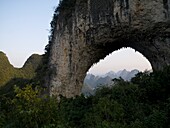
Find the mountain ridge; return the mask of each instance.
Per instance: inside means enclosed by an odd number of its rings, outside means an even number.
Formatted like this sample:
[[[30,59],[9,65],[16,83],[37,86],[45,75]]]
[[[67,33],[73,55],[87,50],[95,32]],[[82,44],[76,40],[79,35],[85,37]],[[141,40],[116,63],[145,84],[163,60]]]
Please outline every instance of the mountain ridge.
[[[136,74],[140,72],[140,71],[136,69],[130,70],[132,71],[128,71],[125,69],[121,70],[120,70],[116,72],[112,71],[110,71],[102,75],[99,75],[87,74],[84,80],[84,84],[82,89],[82,93],[86,95],[93,94],[94,94],[94,90],[99,87],[104,86],[109,86],[114,84],[113,79],[116,78],[120,78],[120,77],[126,81],[130,81],[131,79],[131,78],[135,77]]]
[[[9,62],[8,58],[4,52],[0,51],[0,79],[1,77],[0,82],[0,87],[4,86],[4,85],[12,79],[15,78],[32,79],[36,74],[36,70],[40,63],[41,63],[42,57],[41,55],[35,54],[31,55],[26,61],[24,64],[25,65],[21,68],[16,68]]]

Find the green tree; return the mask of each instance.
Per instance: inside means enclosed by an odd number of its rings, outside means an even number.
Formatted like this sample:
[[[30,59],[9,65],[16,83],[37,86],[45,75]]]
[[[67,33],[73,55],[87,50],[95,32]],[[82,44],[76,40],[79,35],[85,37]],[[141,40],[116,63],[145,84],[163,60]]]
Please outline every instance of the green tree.
[[[12,98],[11,104],[13,105],[12,112],[10,113],[10,117],[7,122],[6,125],[9,127],[24,128],[22,127],[28,128],[33,127],[31,128],[36,128],[48,126],[56,126],[57,124],[57,101],[56,99],[45,97],[40,97],[40,92],[38,89],[36,90],[33,89],[32,86],[28,85],[22,89],[18,88],[20,87],[15,87],[15,91],[16,95],[13,100]]]

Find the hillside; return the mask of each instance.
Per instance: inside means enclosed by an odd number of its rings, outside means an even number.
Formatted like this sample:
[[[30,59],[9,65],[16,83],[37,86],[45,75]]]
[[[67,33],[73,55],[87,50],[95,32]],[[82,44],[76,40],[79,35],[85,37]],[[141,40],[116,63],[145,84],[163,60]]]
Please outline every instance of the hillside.
[[[0,86],[2,86],[3,85],[15,76],[16,69],[10,64],[8,59],[6,55],[2,52],[0,52],[0,61],[1,59],[0,64]]]
[[[29,57],[22,68],[16,68],[11,65],[5,53],[1,52],[0,53],[0,61],[1,59],[0,64],[0,87],[4,86],[6,83],[15,78],[31,79],[36,75],[35,71],[40,63],[41,63],[42,56],[38,55],[39,54],[34,54]]]

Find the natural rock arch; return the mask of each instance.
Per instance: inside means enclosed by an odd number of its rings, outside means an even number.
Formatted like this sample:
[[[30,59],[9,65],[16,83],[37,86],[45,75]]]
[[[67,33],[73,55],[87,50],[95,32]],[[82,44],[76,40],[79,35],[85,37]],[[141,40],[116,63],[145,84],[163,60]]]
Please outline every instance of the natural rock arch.
[[[92,65],[86,74],[86,78],[88,74],[91,74],[97,76],[101,76],[107,73],[112,71],[115,72],[115,73],[125,69],[129,71],[135,70],[136,69],[140,71],[152,71],[152,67],[151,64],[148,59],[139,52],[134,50],[133,48],[129,47],[124,47],[118,50],[114,51],[108,55],[103,59],[100,59],[99,62],[96,63]]]
[[[61,2],[61,7],[57,9],[60,11],[56,12],[57,16],[55,23],[55,28],[52,39],[52,43],[50,46],[50,53],[49,64],[50,74],[48,83],[49,87],[50,95],[58,95],[60,94],[67,97],[72,97],[81,93],[81,89],[85,75],[89,68],[107,55],[114,51],[123,47],[130,47],[143,54],[150,62],[152,66],[153,70],[160,70],[165,66],[170,64],[170,4],[170,0],[123,0],[63,0],[64,5]],[[69,5],[75,5],[70,7]]]

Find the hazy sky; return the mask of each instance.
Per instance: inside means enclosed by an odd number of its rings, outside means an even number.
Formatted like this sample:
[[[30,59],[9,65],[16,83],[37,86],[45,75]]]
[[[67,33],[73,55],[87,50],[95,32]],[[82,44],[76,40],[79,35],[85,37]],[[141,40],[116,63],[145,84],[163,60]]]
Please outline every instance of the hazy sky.
[[[48,38],[50,26],[50,21],[51,21],[55,6],[59,5],[58,4],[58,0],[0,0],[0,50],[1,50],[6,53],[11,63],[16,67],[21,67],[29,56],[34,53],[38,53],[40,54],[44,53],[44,50],[45,46],[48,42]]]
[[[107,56],[102,60],[101,60],[96,64],[95,64],[89,69],[88,73],[92,73],[96,75],[100,75],[108,72],[112,70],[112,71],[116,72],[120,70],[126,69],[130,71],[130,70],[137,69],[141,71],[149,70],[152,69],[150,62],[140,53],[139,52],[135,52],[135,50],[131,48],[123,48],[117,51],[111,52],[113,53]]]
[[[34,53],[43,54],[45,46],[48,42],[48,38],[50,26],[50,22],[55,8],[58,4],[58,0],[0,0],[0,51],[4,51],[9,59],[10,63],[17,67],[21,67],[29,56]],[[149,62],[139,53],[133,50],[128,48],[114,52],[112,55],[108,56],[104,60],[101,60],[99,64],[93,66],[93,69],[90,69],[90,72],[96,74],[101,74],[111,70],[116,71],[126,68],[128,70],[136,68],[140,70],[150,69],[151,67]]]

